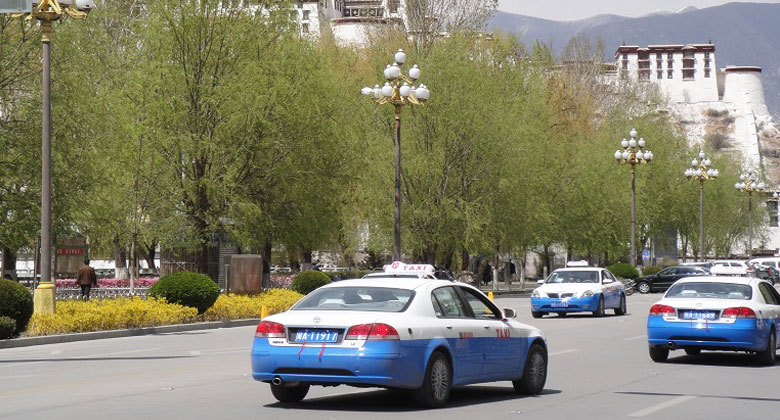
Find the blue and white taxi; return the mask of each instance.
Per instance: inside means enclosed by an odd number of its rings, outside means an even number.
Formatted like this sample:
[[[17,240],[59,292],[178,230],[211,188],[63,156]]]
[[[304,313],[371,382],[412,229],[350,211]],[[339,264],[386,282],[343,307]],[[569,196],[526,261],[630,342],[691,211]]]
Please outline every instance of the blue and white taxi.
[[[554,271],[546,279],[538,281],[541,285],[532,292],[531,299],[531,313],[534,318],[540,318],[549,313],[555,313],[562,317],[571,312],[591,312],[596,316],[604,316],[606,309],[613,309],[616,316],[627,313],[625,292],[623,284],[607,269],[598,267],[588,267],[586,263],[578,262]]]
[[[429,407],[441,407],[448,401],[451,387],[494,381],[511,381],[517,393],[539,394],[546,383],[548,354],[545,338],[539,329],[515,321],[516,312],[509,308],[500,309],[480,291],[468,284],[432,278],[426,274],[434,267],[420,265],[413,267],[397,263],[387,269],[385,276],[340,281],[321,287],[304,297],[288,311],[264,318],[257,327],[251,354],[253,379],[269,383],[274,397],[281,402],[297,402],[305,397],[311,385],[333,386],[344,385],[410,389],[420,403]]]
[[[725,350],[755,352],[759,363],[774,366],[780,326],[780,294],[771,284],[761,279],[741,277],[711,277],[684,278],[674,283],[661,300],[651,307],[647,323],[647,329],[650,358],[657,362],[665,362],[671,350],[683,349],[689,355],[699,354],[703,350]]]

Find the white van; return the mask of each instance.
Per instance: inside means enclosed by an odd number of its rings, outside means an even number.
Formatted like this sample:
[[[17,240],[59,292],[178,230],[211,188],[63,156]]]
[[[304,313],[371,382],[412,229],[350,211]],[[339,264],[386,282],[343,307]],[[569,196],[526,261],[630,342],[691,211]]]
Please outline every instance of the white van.
[[[711,274],[725,276],[751,276],[754,274],[754,270],[748,266],[746,262],[742,260],[716,260],[712,261],[713,265],[710,269]]]

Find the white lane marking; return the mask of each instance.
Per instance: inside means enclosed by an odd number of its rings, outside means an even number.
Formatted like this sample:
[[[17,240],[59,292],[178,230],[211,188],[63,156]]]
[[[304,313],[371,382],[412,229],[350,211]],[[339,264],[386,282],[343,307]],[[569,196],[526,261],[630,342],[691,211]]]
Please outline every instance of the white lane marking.
[[[641,339],[643,339],[647,337],[646,335],[638,335],[640,336],[636,336],[623,339],[623,341],[631,341]]]
[[[638,411],[628,414],[628,417],[643,417],[661,410],[690,400],[696,398],[696,396],[680,396],[672,399]]]
[[[581,351],[578,349],[565,349],[567,350],[563,350],[551,353],[548,355],[551,356],[560,355],[574,352]]]
[[[143,349],[104,353],[100,353],[88,355],[68,357],[61,358],[56,360],[57,361],[82,360],[97,357],[142,352],[156,350],[159,348],[149,348]],[[7,364],[0,364],[0,368],[6,367],[27,366],[50,362],[55,360],[30,361],[26,362],[21,358],[20,361]],[[60,354],[62,351],[53,351],[52,355]]]
[[[64,359],[64,360],[73,359],[91,358],[94,357],[103,356],[116,355],[134,353],[150,351],[155,350],[159,348],[148,348],[144,349],[132,350],[104,353],[100,353],[89,355],[73,357]]]
[[[58,355],[62,353],[62,350],[55,350],[51,352],[51,355]]]
[[[189,354],[193,356],[198,356],[202,354],[200,351],[196,350],[191,350],[190,349]]]

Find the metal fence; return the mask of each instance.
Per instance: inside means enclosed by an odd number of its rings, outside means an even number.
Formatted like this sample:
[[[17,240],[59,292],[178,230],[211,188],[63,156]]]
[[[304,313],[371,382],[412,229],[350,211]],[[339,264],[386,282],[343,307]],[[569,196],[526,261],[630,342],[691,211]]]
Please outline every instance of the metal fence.
[[[112,287],[110,288],[92,288],[90,294],[90,298],[109,299],[134,296],[138,296],[144,299],[147,297],[149,288],[135,287],[132,295],[129,287],[125,288],[117,287]],[[68,288],[60,287],[56,289],[56,300],[80,300],[81,292],[80,288]]]

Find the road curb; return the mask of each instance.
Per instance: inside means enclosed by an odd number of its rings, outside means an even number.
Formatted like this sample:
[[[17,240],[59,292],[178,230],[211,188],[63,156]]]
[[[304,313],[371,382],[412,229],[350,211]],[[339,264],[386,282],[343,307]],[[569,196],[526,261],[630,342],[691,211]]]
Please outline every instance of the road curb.
[[[247,319],[170,325],[106,331],[101,331],[81,333],[52,335],[0,340],[0,349],[22,347],[46,344],[53,344],[80,341],[148,335],[224,328],[251,326],[255,325],[259,322],[259,318]]]

